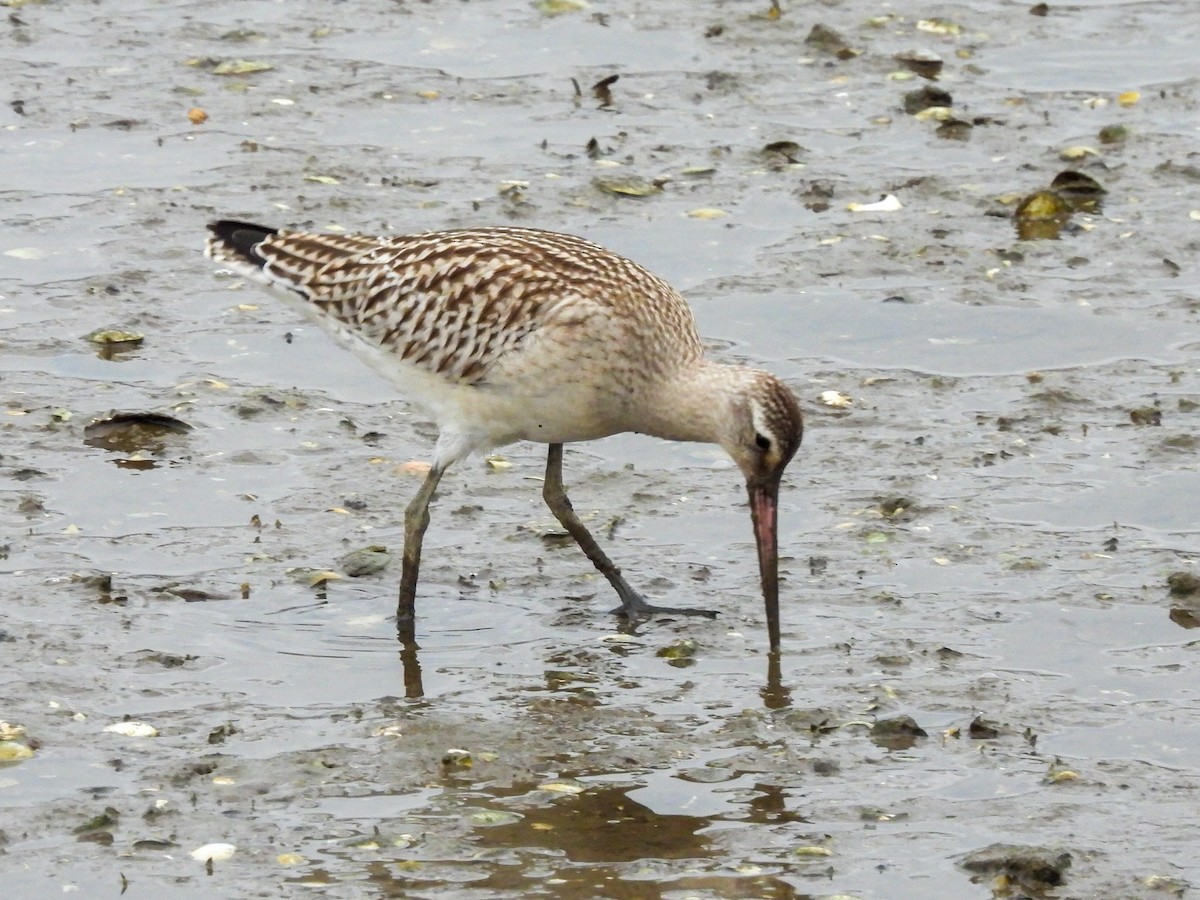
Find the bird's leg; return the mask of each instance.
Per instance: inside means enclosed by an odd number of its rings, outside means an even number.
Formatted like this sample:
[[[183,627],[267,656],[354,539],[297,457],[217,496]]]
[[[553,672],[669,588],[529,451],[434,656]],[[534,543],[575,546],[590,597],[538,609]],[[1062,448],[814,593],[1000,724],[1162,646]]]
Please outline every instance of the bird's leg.
[[[415,646],[415,600],[423,538],[430,520],[429,503],[446,468],[434,465],[430,470],[423,484],[406,509],[405,520],[405,536],[399,597],[397,609],[397,626],[401,644]]]
[[[544,500],[559,522],[568,532],[592,562],[599,572],[603,574],[619,595],[622,605],[612,612],[632,620],[658,614],[697,615],[715,618],[718,613],[709,610],[682,608],[661,607],[648,604],[623,578],[620,571],[605,554],[574,511],[562,481],[562,464],[563,446],[560,442],[549,445],[543,492]]]

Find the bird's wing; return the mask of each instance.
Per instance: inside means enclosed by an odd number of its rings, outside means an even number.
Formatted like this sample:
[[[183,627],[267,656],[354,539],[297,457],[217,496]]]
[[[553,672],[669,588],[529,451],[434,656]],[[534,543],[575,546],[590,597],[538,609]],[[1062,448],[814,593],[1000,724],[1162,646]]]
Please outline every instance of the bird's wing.
[[[295,299],[310,317],[344,327],[398,359],[453,382],[471,384],[534,376],[546,365],[569,366],[571,342],[602,345],[649,340],[666,329],[677,334],[687,356],[701,352],[690,310],[670,287],[638,265],[578,237],[530,229],[498,227],[378,237],[278,230],[231,221],[212,224],[207,255]]]

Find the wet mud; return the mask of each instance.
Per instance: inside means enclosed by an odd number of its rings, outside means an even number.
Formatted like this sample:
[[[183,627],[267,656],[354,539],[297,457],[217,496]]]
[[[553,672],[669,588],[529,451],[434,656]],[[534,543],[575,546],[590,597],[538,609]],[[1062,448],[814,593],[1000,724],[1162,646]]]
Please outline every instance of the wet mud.
[[[1200,703],[1196,675],[1200,382],[1195,50],[1200,24],[1185,3],[961,4],[909,11],[875,4],[599,3],[567,13],[524,2],[6,4],[0,32],[0,199],[0,721],[0,883],[5,897],[112,896],[989,898],[1191,897],[1200,802]],[[404,509],[436,432],[382,381],[276,302],[202,259],[204,223],[219,216],[366,233],[508,223],[579,233],[640,261],[686,293],[717,356],[760,364],[785,378],[803,399],[809,430],[780,497],[784,656],[771,672],[743,485],[719,449],[624,436],[567,448],[565,474],[575,504],[634,584],[657,602],[720,609],[717,621],[659,618],[630,631],[607,615],[615,600],[540,501],[544,448],[521,444],[452,469],[435,499],[418,600],[420,651],[401,653],[393,620]],[[1071,170],[1103,187],[1097,206],[1054,211],[1056,240],[1019,238],[1013,211]],[[367,546],[373,550],[355,578],[340,561]]]

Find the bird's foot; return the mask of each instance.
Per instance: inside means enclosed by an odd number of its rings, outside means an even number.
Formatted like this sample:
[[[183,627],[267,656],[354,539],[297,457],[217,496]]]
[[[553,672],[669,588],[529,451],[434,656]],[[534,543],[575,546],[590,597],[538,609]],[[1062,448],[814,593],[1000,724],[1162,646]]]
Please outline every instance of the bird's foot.
[[[630,621],[635,621],[660,615],[672,615],[699,616],[714,619],[718,616],[718,611],[693,608],[682,608],[659,606],[647,603],[640,595],[633,591],[621,595],[622,604],[610,613],[626,618]]]

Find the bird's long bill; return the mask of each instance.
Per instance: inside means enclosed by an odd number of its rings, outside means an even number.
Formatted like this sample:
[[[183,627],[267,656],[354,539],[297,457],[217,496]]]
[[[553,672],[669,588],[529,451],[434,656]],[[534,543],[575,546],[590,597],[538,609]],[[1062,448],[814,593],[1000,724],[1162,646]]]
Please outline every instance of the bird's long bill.
[[[748,485],[749,501],[758,553],[759,564],[771,653],[779,652],[780,647],[780,631],[778,583],[777,508],[778,502],[779,480]]]

